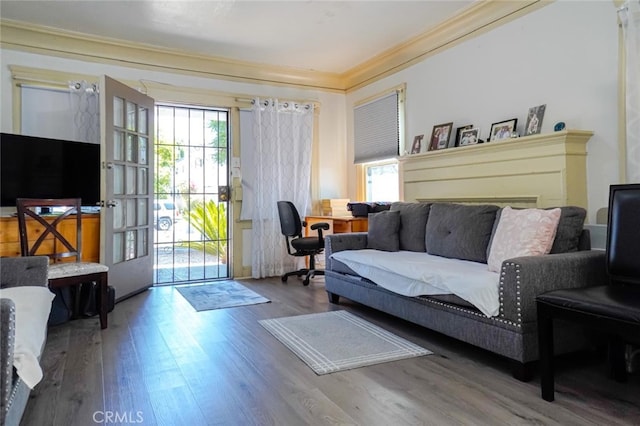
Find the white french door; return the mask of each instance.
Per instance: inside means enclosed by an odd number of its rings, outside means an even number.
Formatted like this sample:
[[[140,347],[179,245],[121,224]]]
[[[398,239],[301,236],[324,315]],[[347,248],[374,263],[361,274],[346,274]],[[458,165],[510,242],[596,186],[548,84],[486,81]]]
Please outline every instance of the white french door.
[[[101,80],[101,159],[102,163],[101,194],[103,205],[101,212],[101,262],[109,266],[109,284],[115,287],[117,300],[135,294],[151,286],[153,279],[153,179],[154,99],[104,75]]]

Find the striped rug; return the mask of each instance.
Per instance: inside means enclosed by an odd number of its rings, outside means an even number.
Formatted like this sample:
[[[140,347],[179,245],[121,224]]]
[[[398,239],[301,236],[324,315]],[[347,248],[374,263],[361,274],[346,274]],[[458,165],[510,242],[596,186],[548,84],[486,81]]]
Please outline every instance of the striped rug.
[[[264,320],[258,322],[277,339],[293,352],[317,374],[320,375],[392,361],[431,354],[433,353],[344,310]]]

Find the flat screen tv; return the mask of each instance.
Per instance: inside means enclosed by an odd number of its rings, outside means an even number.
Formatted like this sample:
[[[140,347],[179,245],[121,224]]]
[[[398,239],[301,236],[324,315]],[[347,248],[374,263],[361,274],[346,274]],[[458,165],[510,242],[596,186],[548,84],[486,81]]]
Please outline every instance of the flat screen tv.
[[[0,133],[0,207],[16,207],[16,198],[82,198],[82,206],[94,206],[100,201],[100,145],[96,144],[28,136],[4,133]]]

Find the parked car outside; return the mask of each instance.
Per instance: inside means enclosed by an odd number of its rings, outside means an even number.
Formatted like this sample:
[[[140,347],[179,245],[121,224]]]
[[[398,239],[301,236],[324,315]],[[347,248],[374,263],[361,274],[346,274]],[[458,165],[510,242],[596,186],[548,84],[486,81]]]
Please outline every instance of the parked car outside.
[[[166,231],[172,227],[174,223],[180,220],[180,211],[172,200],[154,200],[154,227],[159,230]]]

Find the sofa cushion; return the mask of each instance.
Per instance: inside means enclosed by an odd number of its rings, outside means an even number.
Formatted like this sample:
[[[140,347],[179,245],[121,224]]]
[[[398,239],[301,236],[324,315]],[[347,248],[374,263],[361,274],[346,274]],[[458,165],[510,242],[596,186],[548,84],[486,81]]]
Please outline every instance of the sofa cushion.
[[[426,249],[428,253],[441,256],[486,263],[487,259],[487,250],[498,206],[489,205],[470,205],[439,203],[433,203],[430,209],[426,230]]]
[[[573,206],[560,207],[561,214],[555,239],[552,247],[550,253],[557,253],[574,252],[579,250],[579,242],[584,226],[584,222],[586,218],[586,211],[584,208]]]
[[[400,250],[426,252],[425,238],[426,226],[431,204],[426,203],[395,202],[391,204],[391,211],[400,211],[399,246]]]
[[[580,248],[580,238],[582,234],[584,226],[584,222],[586,217],[586,209],[575,206],[556,207],[561,209],[561,214],[555,238],[550,253],[552,254],[578,251]],[[502,209],[497,212],[492,234],[492,237],[487,249],[487,258],[489,257],[493,239],[500,220]],[[546,210],[552,209],[548,207]]]
[[[368,216],[368,225],[367,248],[372,249],[376,249],[386,251],[399,251],[400,212],[387,210],[377,213],[370,213]]]
[[[553,244],[562,211],[558,208],[549,210],[537,209],[527,209],[515,210],[506,206],[502,211],[499,222],[492,240],[490,252],[488,259],[488,270],[499,273],[504,260],[517,257],[542,255],[549,253]]]

